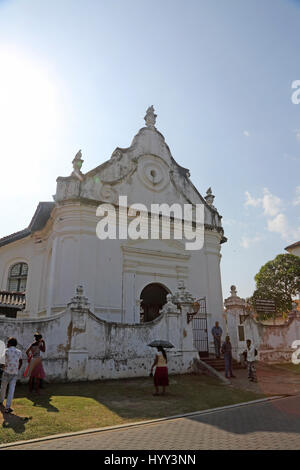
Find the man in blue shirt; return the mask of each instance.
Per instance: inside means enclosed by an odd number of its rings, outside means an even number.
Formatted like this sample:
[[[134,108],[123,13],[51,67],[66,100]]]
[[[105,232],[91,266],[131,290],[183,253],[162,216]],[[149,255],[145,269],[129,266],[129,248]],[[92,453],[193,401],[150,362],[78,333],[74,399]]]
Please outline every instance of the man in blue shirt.
[[[219,323],[220,322],[216,321],[215,325],[212,329],[212,332],[211,330],[214,339],[214,343],[215,349],[216,358],[220,358],[221,339],[222,333],[222,329],[219,325]]]

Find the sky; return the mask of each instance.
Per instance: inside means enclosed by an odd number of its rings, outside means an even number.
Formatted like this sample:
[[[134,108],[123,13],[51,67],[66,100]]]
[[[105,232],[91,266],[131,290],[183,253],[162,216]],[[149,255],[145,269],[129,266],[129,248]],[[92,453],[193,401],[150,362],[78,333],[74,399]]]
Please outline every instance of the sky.
[[[144,126],[144,114],[149,105],[154,105],[157,116],[156,127],[163,134],[175,160],[190,171],[192,182],[204,196],[210,186],[215,196],[214,204],[221,215],[227,243],[223,244],[221,265],[223,296],[228,297],[231,284],[236,285],[240,297],[250,297],[255,287],[254,277],[262,265],[284,251],[286,246],[300,239],[300,95],[292,86],[300,77],[299,47],[300,25],[300,1],[292,0],[89,0],[0,0],[0,237],[16,232],[28,226],[39,201],[50,201],[56,190],[56,177],[71,175],[73,157],[81,148],[84,161],[82,171],[86,172],[109,159],[115,147],[128,147],[139,129]]]

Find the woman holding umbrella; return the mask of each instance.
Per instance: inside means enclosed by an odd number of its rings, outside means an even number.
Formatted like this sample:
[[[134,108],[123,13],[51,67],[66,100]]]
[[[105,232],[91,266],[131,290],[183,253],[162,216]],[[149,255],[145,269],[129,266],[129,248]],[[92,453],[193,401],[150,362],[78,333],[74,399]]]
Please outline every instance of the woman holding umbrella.
[[[151,377],[153,374],[153,368],[156,366],[154,377],[154,381],[155,391],[154,396],[159,396],[159,386],[162,386],[162,395],[165,395],[165,387],[169,385],[168,377],[167,356],[165,351],[163,347],[161,345],[157,346],[157,352],[156,356],[151,368]]]

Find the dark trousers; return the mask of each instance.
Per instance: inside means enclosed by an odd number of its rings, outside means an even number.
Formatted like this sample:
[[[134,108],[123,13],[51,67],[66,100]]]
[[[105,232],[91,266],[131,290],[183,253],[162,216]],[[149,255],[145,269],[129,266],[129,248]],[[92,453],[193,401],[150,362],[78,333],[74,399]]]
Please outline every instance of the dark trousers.
[[[225,364],[225,375],[227,378],[231,376],[233,376],[232,365],[232,355],[230,354],[226,354],[225,352],[224,356]]]
[[[248,362],[248,378],[253,381],[257,381],[256,370],[255,361],[250,362],[249,360]]]
[[[221,340],[221,338],[218,338],[214,337],[214,341],[215,351],[216,357],[220,357]]]

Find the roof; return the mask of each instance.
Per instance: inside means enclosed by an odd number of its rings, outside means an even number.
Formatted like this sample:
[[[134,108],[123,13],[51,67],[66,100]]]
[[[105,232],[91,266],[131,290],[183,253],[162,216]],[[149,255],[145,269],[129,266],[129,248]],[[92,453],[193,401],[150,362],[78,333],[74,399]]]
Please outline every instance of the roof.
[[[10,235],[0,238],[0,247],[21,239],[25,238],[34,232],[43,229],[46,224],[55,205],[55,202],[40,202],[39,203],[30,223],[28,227],[20,231],[14,233]]]
[[[300,241],[296,242],[286,247],[285,250],[292,249],[298,247],[300,247]]]

